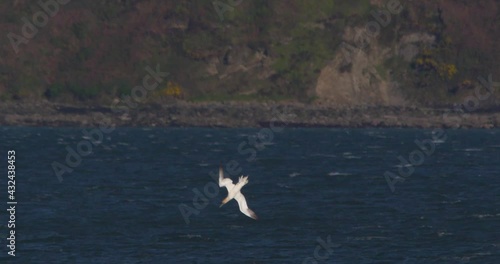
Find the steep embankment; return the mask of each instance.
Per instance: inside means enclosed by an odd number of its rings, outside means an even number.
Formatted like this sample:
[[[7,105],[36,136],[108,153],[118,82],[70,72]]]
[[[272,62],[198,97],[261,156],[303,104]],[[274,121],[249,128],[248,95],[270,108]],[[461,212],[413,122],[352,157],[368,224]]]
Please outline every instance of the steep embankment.
[[[321,72],[315,89],[318,97],[335,104],[344,105],[443,105],[454,103],[461,103],[471,97],[477,97],[477,89],[484,89],[484,81],[489,75],[500,76],[500,64],[491,58],[499,58],[499,52],[494,49],[493,43],[499,43],[499,34],[493,32],[499,25],[493,21],[499,21],[498,4],[494,1],[467,2],[447,1],[435,1],[406,2],[397,10],[379,0],[378,7],[371,12],[371,20],[360,26],[345,27],[340,50]],[[476,98],[481,107],[497,104],[498,95],[493,94],[486,99]]]
[[[92,1],[87,2],[46,0],[44,8],[34,1],[17,0],[0,2],[0,30],[7,33],[0,43],[0,100],[4,102],[13,100],[28,101],[46,100],[68,103],[81,101],[104,105],[123,95],[130,95],[147,73],[144,67],[157,65],[170,75],[144,99],[146,103],[164,103],[181,99],[193,101],[248,100],[294,100],[308,103],[315,102],[333,106],[448,105],[474,95],[476,88],[482,85],[477,77],[492,75],[494,80],[500,79],[499,52],[499,2],[492,0],[470,1],[382,1],[378,0],[342,1],[215,1],[162,1],[158,0]],[[497,95],[481,101],[481,106],[495,104]]]

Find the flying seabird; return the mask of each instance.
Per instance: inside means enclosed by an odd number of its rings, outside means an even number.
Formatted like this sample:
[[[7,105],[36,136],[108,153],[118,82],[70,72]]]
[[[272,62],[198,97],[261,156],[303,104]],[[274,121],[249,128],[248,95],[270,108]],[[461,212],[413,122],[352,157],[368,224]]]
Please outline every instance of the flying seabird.
[[[240,176],[237,184],[233,184],[232,180],[229,178],[224,178],[224,173],[221,165],[220,167],[219,172],[219,185],[222,189],[222,187],[226,187],[228,192],[228,196],[223,200],[220,206],[221,207],[228,202],[234,198],[238,202],[240,211],[249,217],[257,220],[258,218],[256,214],[248,207],[246,200],[244,196],[240,191],[244,185],[248,184],[248,176]]]

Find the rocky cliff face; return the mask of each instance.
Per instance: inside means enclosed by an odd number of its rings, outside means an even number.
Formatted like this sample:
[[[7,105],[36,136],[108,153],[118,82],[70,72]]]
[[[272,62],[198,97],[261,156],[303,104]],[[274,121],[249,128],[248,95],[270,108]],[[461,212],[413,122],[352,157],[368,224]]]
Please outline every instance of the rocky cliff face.
[[[397,42],[390,46],[383,46],[374,38],[369,38],[370,41],[362,46],[358,46],[348,43],[356,43],[356,38],[360,35],[368,35],[366,28],[355,27],[357,28],[346,28],[340,52],[322,70],[318,78],[315,91],[320,101],[343,106],[361,105],[404,106],[412,103],[405,99],[404,88],[392,76],[390,69],[386,69],[384,62],[395,58],[401,58],[404,62],[409,63],[417,56],[419,45],[432,45],[435,41],[435,37],[425,33],[414,33],[404,34]]]

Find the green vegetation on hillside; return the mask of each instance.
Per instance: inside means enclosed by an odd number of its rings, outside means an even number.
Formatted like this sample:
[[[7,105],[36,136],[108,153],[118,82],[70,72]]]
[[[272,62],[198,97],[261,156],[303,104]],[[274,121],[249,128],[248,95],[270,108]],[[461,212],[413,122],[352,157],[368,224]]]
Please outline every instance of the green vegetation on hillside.
[[[371,12],[382,7],[370,5],[370,0],[350,1],[336,0],[306,1],[295,0],[285,1],[216,1],[224,12],[218,13],[212,0],[186,1],[133,0],[113,1],[73,2],[60,7],[58,12],[48,19],[46,26],[38,27],[35,36],[17,44],[17,54],[9,38],[3,38],[0,65],[0,100],[46,99],[54,101],[90,101],[105,102],[130,93],[133,87],[140,85],[146,73],[145,66],[158,66],[171,75],[159,86],[164,88],[169,81],[179,86],[183,93],[166,92],[161,96],[149,96],[148,101],[166,98],[198,101],[203,100],[294,100],[309,102],[315,99],[314,88],[321,70],[338,55],[345,27],[362,27],[374,19]],[[392,16],[392,24],[383,30],[375,41],[392,48],[404,33],[421,32],[435,36],[436,41],[430,45],[418,45],[418,54],[409,62],[395,56],[376,66],[377,73],[388,81],[399,82],[407,97],[420,103],[443,103],[452,102],[471,93],[479,75],[495,74],[500,75],[498,43],[500,36],[497,22],[500,15],[489,10],[500,10],[500,5],[492,0],[488,0],[481,4],[443,1],[438,7],[433,1],[402,1],[405,9],[401,14]],[[3,1],[0,6],[2,32],[11,32],[22,37],[23,17],[31,21],[34,14],[42,9],[35,3],[30,1]]]

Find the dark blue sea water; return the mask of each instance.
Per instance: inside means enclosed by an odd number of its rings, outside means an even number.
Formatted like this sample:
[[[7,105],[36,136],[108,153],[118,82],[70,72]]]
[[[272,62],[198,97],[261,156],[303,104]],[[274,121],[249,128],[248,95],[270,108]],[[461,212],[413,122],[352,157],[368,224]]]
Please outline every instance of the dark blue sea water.
[[[68,147],[76,150],[79,143],[88,141],[80,128],[5,128],[0,128],[0,195],[2,204],[0,230],[1,238],[0,263],[500,263],[500,130],[447,130],[441,139],[433,138],[431,130],[401,129],[284,129],[261,138],[266,144],[251,144],[260,141],[251,139],[261,130],[256,129],[144,128],[119,128],[105,135],[71,172],[64,173],[60,183],[52,168],[54,161],[64,165]],[[219,209],[220,202],[227,194],[226,189],[217,189],[210,174],[217,171],[220,162],[241,168],[241,174],[249,175],[249,183],[242,190],[250,206],[260,218],[256,221],[240,213],[234,200]],[[7,177],[7,150],[15,150],[16,170],[15,258],[8,255]],[[387,170],[398,176],[398,169],[402,169],[405,181],[395,182],[393,193],[384,176]],[[428,155],[420,151],[414,140],[433,140],[434,152]],[[415,162],[415,166],[400,163],[399,156]]]

